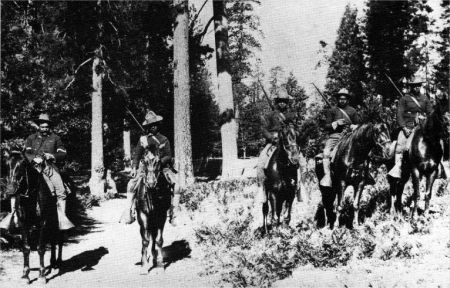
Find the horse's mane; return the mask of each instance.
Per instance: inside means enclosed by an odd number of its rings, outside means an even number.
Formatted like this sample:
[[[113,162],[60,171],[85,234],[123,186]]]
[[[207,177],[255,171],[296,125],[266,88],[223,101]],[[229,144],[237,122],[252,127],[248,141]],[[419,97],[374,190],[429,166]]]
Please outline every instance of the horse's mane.
[[[424,138],[424,140],[428,140],[430,143],[439,142],[440,137],[441,138],[445,138],[443,128],[442,112],[439,104],[437,105],[436,105],[434,110],[430,115],[425,122],[420,128],[421,131]]]
[[[364,147],[368,145],[368,141],[371,141],[373,138],[373,125],[371,124],[362,124],[357,127],[353,132],[348,134],[343,137],[341,141],[339,146],[340,150],[345,150],[360,149],[360,147]]]

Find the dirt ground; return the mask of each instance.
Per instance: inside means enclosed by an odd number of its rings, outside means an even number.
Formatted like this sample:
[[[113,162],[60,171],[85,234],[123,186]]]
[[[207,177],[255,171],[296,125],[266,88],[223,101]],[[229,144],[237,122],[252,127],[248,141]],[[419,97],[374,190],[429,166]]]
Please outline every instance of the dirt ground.
[[[88,211],[88,216],[95,220],[96,224],[89,233],[71,240],[64,248],[63,253],[64,266],[58,275],[55,270],[47,276],[48,281],[46,287],[209,287],[213,286],[212,279],[204,278],[199,276],[201,265],[195,254],[190,248],[192,233],[188,225],[179,225],[174,227],[167,223],[164,235],[164,247],[165,257],[168,261],[168,267],[154,269],[147,275],[142,275],[139,268],[141,244],[138,222],[126,226],[117,222],[125,205],[125,199],[115,199],[101,203],[101,207],[95,207]],[[13,250],[11,251],[1,251],[0,268],[0,287],[28,287],[20,282],[23,261],[20,251]],[[37,281],[39,264],[38,254],[34,251],[30,258],[30,278],[32,282],[29,287],[38,285]],[[49,265],[50,253],[46,253],[45,262]]]

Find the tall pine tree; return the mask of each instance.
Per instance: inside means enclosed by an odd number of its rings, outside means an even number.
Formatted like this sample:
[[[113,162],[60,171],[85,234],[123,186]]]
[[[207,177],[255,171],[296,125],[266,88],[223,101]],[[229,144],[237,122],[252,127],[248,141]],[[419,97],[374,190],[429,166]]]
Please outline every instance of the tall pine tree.
[[[327,82],[325,86],[326,92],[330,94],[337,92],[340,88],[347,88],[355,101],[353,104],[360,104],[363,99],[362,82],[365,82],[364,51],[364,44],[361,37],[359,25],[357,19],[357,8],[352,9],[348,3],[345,9],[337,34],[337,38],[333,52],[329,60],[329,66],[327,76]]]

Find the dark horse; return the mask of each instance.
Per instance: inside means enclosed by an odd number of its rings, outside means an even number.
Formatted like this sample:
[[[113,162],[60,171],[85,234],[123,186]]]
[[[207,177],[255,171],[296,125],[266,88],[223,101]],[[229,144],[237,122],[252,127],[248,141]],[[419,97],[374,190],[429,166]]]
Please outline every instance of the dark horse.
[[[345,135],[336,147],[336,151],[331,164],[331,168],[332,188],[324,187],[319,185],[322,196],[322,204],[325,210],[326,217],[332,229],[336,220],[336,227],[339,227],[340,215],[343,208],[343,195],[347,187],[351,185],[354,189],[353,202],[354,215],[353,220],[353,226],[359,225],[359,208],[362,192],[369,178],[369,166],[370,158],[378,157],[382,158],[386,157],[391,141],[388,129],[385,124],[375,124],[370,123],[360,125],[351,133]],[[319,180],[324,176],[321,158],[317,156],[316,161],[316,173]],[[334,207],[335,199],[337,204]],[[336,213],[334,211],[335,207]]]
[[[288,225],[290,221],[292,204],[295,197],[297,171],[299,148],[296,139],[296,134],[293,128],[289,127],[283,127],[278,134],[278,144],[270,160],[265,172],[266,176],[264,183],[268,201],[264,202],[262,207],[263,215],[263,228],[265,233],[268,233],[267,222],[267,217],[269,210],[269,202],[270,204],[272,220],[276,214],[276,224],[280,225],[280,216],[284,207],[284,223]]]
[[[163,232],[167,216],[167,212],[171,204],[171,186],[166,179],[162,172],[158,149],[150,149],[144,157],[144,168],[140,176],[140,181],[137,186],[136,199],[136,209],[137,219],[140,226],[140,232],[142,240],[141,264],[145,274],[151,269],[163,263]],[[149,267],[149,257],[152,257],[152,266]],[[149,245],[151,254],[149,255],[148,251]]]
[[[15,201],[16,212],[19,220],[19,227],[22,238],[22,248],[24,259],[24,266],[22,278],[25,283],[30,283],[29,272],[30,272],[29,261],[29,257],[31,250],[30,244],[32,232],[37,229],[38,235],[37,251],[40,259],[39,282],[46,284],[46,271],[44,263],[44,256],[47,243],[51,243],[51,250],[50,269],[60,267],[62,260],[62,251],[63,237],[62,233],[59,229],[56,200],[56,196],[52,195],[42,175],[28,161],[21,151],[12,149],[3,149],[2,154],[4,168],[7,170],[6,183],[6,194],[11,196]],[[57,260],[56,258],[56,244],[59,248]]]
[[[388,176],[391,197],[388,201],[388,205],[392,216],[402,212],[402,196],[405,185],[411,175],[414,192],[412,198],[414,205],[411,211],[411,219],[413,219],[418,207],[419,189],[420,181],[424,175],[426,179],[425,201],[424,214],[429,210],[429,204],[431,197],[433,184],[437,176],[441,159],[444,155],[444,151],[440,140],[448,141],[449,135],[448,127],[449,123],[448,98],[438,99],[434,110],[427,119],[416,128],[413,132],[410,144],[405,150],[403,158],[401,179],[396,179]],[[394,161],[390,161],[386,166],[390,169],[394,165]]]

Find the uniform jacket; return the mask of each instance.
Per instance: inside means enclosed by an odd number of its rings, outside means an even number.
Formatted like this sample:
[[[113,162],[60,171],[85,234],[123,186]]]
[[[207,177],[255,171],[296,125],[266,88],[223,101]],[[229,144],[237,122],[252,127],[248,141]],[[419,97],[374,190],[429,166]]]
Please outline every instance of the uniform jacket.
[[[263,135],[267,140],[271,140],[272,139],[272,135],[274,132],[278,132],[282,127],[283,125],[293,121],[294,119],[294,114],[292,113],[282,113],[277,110],[275,110],[271,112],[265,117],[261,117],[261,122]]]
[[[342,112],[338,107],[332,107],[327,113],[326,117],[326,121],[325,128],[328,131],[332,134],[336,133],[340,133],[343,131],[344,127],[343,125],[337,127],[336,130],[333,129],[332,124],[333,122],[338,120],[341,119],[348,121],[348,118]],[[341,109],[345,111],[348,115],[349,116],[352,123],[348,123],[351,124],[359,124],[360,120],[358,116],[357,111],[352,107],[348,105],[346,107],[342,108]]]
[[[163,135],[161,133],[157,133],[155,136],[151,135],[147,135],[148,148],[154,146],[159,147],[159,151],[160,155],[159,155],[162,166],[166,166],[171,163],[172,156],[170,144],[169,140]],[[142,145],[140,140],[137,145],[133,161],[133,167],[137,169],[146,149]]]
[[[48,153],[52,154],[55,158],[57,162],[61,162],[66,156],[66,151],[60,137],[53,133],[51,133],[45,138],[41,133],[37,132],[37,133],[31,135],[26,139],[25,148],[25,155],[30,162],[38,155],[44,153]]]
[[[419,103],[421,107],[418,106],[411,97],[413,96],[406,95],[401,98],[398,104],[397,113],[397,122],[400,127],[413,127],[415,124],[415,120],[418,113],[423,113],[428,116],[432,111],[432,107],[431,103],[425,95],[421,95],[415,98]]]

